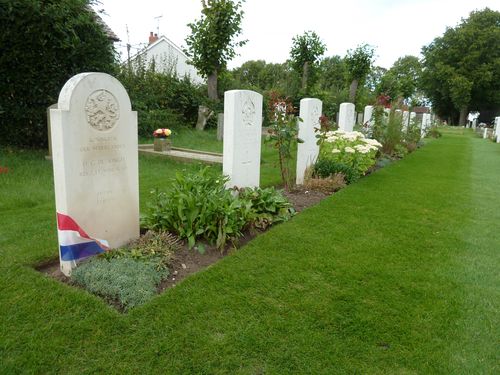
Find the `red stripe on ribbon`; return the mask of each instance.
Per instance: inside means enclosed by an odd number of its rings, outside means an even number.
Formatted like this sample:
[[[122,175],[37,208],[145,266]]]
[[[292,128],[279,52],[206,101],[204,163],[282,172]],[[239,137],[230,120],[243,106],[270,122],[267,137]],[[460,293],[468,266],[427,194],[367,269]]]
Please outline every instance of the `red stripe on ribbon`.
[[[79,233],[80,237],[88,239],[96,242],[102,249],[107,250],[110,248],[99,241],[89,236],[72,218],[67,215],[62,214],[57,211],[57,222],[59,230],[66,230],[75,231]]]

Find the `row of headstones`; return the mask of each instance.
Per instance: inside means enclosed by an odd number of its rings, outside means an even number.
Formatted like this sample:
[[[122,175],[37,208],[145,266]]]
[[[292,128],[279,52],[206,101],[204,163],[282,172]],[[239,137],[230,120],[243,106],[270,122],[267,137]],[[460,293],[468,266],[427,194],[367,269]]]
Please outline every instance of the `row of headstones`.
[[[494,127],[492,130],[487,128],[484,128],[483,133],[483,138],[487,139],[488,138],[494,138],[492,139],[496,141],[496,143],[500,143],[500,116],[496,117],[495,116]]]
[[[234,90],[226,92],[224,98],[223,173],[229,177],[228,186],[249,187],[258,187],[260,180],[260,165],[262,126],[262,95],[248,90]],[[319,119],[322,113],[322,102],[318,99],[309,98],[300,100],[300,111],[299,116],[302,120],[299,127],[299,137],[304,142],[298,144],[297,154],[296,181],[298,185],[303,184],[306,171],[316,160],[319,153],[316,136],[315,129],[320,127]],[[339,111],[339,130],[349,132],[353,131],[355,120],[355,106],[351,103],[341,103]],[[396,110],[394,115],[401,119],[403,129],[407,129],[411,121],[417,117],[415,112]],[[369,126],[373,126],[373,106],[365,106],[363,121]],[[430,114],[424,114],[421,123],[421,133],[423,137],[431,125],[432,119]]]
[[[124,87],[112,76],[102,73],[82,73],[73,77],[65,84],[60,93],[57,106],[49,110],[58,235],[61,269],[64,274],[69,275],[79,259],[100,253],[109,248],[116,248],[139,236],[139,203],[137,113],[132,111],[129,97]],[[248,187],[259,186],[262,127],[262,95],[251,91],[235,90],[225,93],[223,173],[230,176],[229,186]],[[302,99],[300,106],[300,116],[303,120],[298,136],[305,141],[298,145],[297,184],[303,183],[305,170],[317,159],[319,151],[314,130],[318,127],[323,105],[319,99]],[[354,104],[342,103],[339,125],[345,131],[352,131],[354,119]],[[364,112],[367,119],[371,119],[370,108]]]

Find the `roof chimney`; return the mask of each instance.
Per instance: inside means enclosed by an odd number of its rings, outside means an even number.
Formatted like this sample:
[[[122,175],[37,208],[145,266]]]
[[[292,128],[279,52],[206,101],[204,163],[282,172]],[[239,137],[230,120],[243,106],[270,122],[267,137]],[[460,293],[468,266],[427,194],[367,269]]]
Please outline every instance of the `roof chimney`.
[[[150,32],[149,39],[149,44],[151,44],[155,42],[159,39],[158,34],[153,34],[153,32]]]

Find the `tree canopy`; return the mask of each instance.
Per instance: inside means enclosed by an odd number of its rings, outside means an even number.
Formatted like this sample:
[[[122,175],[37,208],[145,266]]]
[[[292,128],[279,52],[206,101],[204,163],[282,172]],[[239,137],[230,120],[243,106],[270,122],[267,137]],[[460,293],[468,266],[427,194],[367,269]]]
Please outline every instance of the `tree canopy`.
[[[201,75],[208,78],[208,94],[211,99],[217,99],[217,78],[219,73],[226,68],[227,63],[237,55],[235,49],[244,45],[246,40],[237,41],[236,38],[242,33],[241,22],[243,17],[242,4],[245,0],[239,0],[235,2],[228,0],[202,0],[202,13],[201,18],[187,25],[191,28],[191,34],[186,38],[187,50],[185,51],[192,63]]]
[[[383,94],[389,95],[393,99],[402,99],[408,104],[417,93],[419,89],[422,71],[422,67],[421,63],[417,57],[408,55],[398,59],[393,65],[382,77],[377,87],[377,92]]]
[[[358,85],[364,81],[370,72],[374,55],[374,48],[365,43],[364,45],[360,45],[353,50],[349,50],[345,59],[347,69],[351,83],[350,88],[349,97],[350,101],[354,103],[355,101]]]
[[[424,57],[422,80],[424,89],[427,95],[432,101],[433,107],[438,114],[443,117],[455,117],[460,112],[460,124],[465,124],[465,119],[468,111],[500,108],[500,12],[486,8],[482,10],[471,12],[467,19],[462,19],[461,23],[454,28],[448,28],[444,34],[422,49],[422,53]]]
[[[0,24],[2,28],[0,35],[0,82],[2,82],[2,95],[0,95],[0,143],[13,145],[39,147],[47,146],[46,108],[57,101],[58,95],[65,82],[74,75],[86,71],[113,72],[115,65],[115,56],[113,45],[104,31],[102,25],[97,22],[95,13],[90,9],[86,0],[9,0],[0,2]]]
[[[293,36],[290,54],[292,67],[302,76],[302,89],[306,90],[308,85],[311,84],[311,80],[320,59],[326,50],[326,46],[315,32],[311,31],[307,31],[302,35]]]

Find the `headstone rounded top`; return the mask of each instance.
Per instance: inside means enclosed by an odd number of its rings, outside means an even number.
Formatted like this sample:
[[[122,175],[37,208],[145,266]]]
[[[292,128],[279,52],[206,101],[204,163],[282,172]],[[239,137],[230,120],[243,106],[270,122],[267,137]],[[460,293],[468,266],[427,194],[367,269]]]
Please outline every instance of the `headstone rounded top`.
[[[67,111],[71,108],[80,107],[84,108],[89,124],[94,128],[98,130],[108,130],[112,128],[120,116],[120,111],[131,111],[131,106],[130,99],[124,87],[117,79],[110,75],[105,73],[92,72],[90,73],[81,73],[74,76],[67,81],[60,92],[58,100],[58,109]]]

